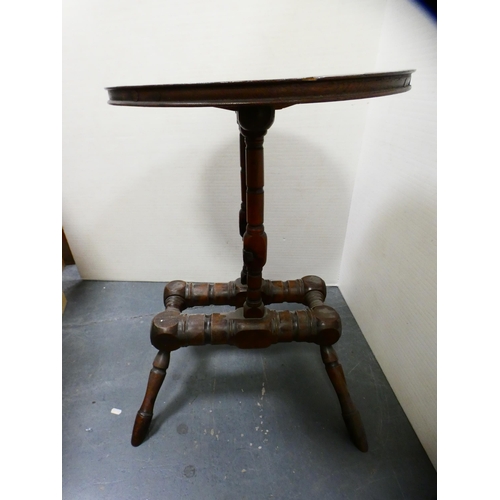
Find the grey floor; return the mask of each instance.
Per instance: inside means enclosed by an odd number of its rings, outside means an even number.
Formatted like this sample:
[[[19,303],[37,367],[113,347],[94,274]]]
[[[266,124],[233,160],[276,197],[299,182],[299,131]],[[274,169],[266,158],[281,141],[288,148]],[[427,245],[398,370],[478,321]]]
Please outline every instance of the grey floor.
[[[327,303],[337,309],[343,321],[343,335],[335,346],[347,378],[351,394],[363,417],[370,447],[369,453],[361,453],[350,442],[341,416],[337,398],[324,369],[317,346],[306,344],[279,344],[263,350],[241,350],[227,346],[209,346],[180,349],[172,354],[170,366],[155,407],[155,416],[148,439],[137,449],[129,444],[134,418],[142,400],[149,371],[156,352],[149,342],[149,324],[154,315],[162,310],[163,283],[82,281],[75,266],[67,266],[63,272],[63,286],[68,302],[63,317],[63,387],[62,418],[63,500],[119,499],[123,500],[232,499],[436,499],[436,473],[337,288],[329,288]]]

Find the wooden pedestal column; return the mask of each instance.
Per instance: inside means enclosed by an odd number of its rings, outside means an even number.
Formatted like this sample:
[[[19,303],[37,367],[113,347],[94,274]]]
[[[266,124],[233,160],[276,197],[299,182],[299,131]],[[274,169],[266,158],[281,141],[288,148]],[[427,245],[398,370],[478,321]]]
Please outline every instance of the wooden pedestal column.
[[[263,148],[264,136],[273,123],[275,112],[272,107],[262,106],[253,106],[239,109],[237,114],[240,131],[245,143],[245,153],[244,164],[246,184],[246,230],[243,236],[243,254],[244,268],[247,274],[246,283],[248,287],[246,300],[244,306],[244,318],[262,318],[264,314],[264,306],[261,295],[262,279],[262,270],[266,262],[267,254],[267,236],[264,229],[264,156]]]

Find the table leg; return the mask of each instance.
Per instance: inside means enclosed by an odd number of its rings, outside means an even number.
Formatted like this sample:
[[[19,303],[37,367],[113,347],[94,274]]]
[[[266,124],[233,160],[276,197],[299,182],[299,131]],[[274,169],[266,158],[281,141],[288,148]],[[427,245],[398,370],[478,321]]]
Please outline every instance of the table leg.
[[[359,413],[352,400],[348,390],[342,367],[339,362],[338,358],[333,346],[321,346],[321,353],[324,364],[329,377],[336,392],[340,403],[343,418],[352,441],[360,450],[364,452],[368,451],[368,444],[363,424]]]
[[[153,367],[150,372],[145,396],[141,407],[137,413],[132,434],[131,442],[133,446],[139,446],[144,440],[147,434],[153,415],[153,407],[162,384],[164,380],[170,359],[170,352],[159,351],[153,362]]]

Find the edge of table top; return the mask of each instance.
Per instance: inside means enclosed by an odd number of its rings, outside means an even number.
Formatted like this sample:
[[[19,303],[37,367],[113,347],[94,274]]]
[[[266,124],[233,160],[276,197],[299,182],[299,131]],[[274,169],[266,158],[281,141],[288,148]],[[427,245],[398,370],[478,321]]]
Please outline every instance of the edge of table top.
[[[233,110],[243,106],[256,105],[266,105],[278,109],[297,104],[359,99],[389,95],[410,91],[411,74],[416,70],[405,70],[382,73],[373,73],[345,76],[313,77],[298,79],[286,79],[182,84],[150,85],[107,87],[109,98],[108,104],[124,106],[159,107],[217,107]]]

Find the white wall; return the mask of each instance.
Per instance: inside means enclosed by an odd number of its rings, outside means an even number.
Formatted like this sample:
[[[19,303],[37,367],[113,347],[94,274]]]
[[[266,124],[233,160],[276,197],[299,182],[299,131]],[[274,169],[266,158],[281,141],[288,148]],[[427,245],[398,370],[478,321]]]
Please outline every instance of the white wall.
[[[389,0],[380,43],[377,67],[381,69],[389,65],[418,68],[412,79],[412,90],[402,99],[381,98],[371,101],[349,218],[349,223],[342,262],[339,286],[360,327],[430,458],[436,467],[436,180],[436,24],[414,5],[396,0]]]
[[[374,70],[386,0],[347,2],[342,0],[278,1],[186,0],[176,2],[116,0],[68,0],[63,3],[63,224],[81,275],[88,279],[165,281],[173,279],[223,281],[238,278],[241,268],[241,243],[238,229],[239,191],[239,136],[234,112],[215,109],[151,109],[108,106],[105,86],[297,77],[361,73]],[[308,274],[318,274],[331,284],[337,283],[348,216],[368,101],[356,101],[291,107],[279,112],[265,142],[266,174],[265,224],[269,239],[267,278],[292,279]]]

